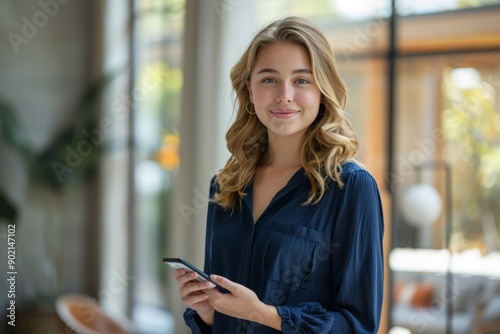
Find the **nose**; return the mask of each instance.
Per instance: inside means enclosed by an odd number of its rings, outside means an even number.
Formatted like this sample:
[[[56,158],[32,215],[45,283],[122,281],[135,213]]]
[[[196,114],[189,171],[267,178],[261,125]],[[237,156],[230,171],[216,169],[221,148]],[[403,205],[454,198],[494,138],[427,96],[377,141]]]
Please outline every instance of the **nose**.
[[[293,87],[290,85],[286,83],[283,83],[280,88],[279,93],[276,100],[279,103],[289,103],[293,101]]]

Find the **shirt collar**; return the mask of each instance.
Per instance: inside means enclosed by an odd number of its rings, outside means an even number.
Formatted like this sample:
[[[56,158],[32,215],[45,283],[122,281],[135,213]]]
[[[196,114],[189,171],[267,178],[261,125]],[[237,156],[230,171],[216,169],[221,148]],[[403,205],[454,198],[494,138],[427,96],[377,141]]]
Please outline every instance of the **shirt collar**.
[[[300,168],[290,179],[285,186],[285,187],[280,190],[273,198],[269,204],[269,206],[282,197],[294,190],[298,186],[309,180],[305,175],[304,168]],[[246,195],[243,198],[243,202],[245,206],[249,209],[253,217],[253,182],[243,190]]]

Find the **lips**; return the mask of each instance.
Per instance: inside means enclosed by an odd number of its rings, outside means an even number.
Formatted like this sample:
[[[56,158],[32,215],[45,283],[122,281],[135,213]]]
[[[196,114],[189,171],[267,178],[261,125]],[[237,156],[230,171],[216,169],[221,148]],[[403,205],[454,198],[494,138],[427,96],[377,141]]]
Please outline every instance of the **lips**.
[[[288,119],[293,117],[299,114],[299,111],[295,110],[287,109],[279,109],[271,111],[271,114],[275,117],[281,119]]]

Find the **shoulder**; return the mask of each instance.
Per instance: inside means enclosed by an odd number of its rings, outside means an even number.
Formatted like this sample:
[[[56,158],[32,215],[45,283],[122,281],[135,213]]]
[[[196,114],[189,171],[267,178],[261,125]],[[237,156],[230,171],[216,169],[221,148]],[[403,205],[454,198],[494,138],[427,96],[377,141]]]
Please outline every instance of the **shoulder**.
[[[220,191],[220,189],[217,180],[217,175],[219,174],[215,174],[211,179],[210,183],[209,194],[209,198],[213,198],[213,197],[216,193]]]
[[[370,173],[367,169],[357,162],[355,161],[346,161],[342,166],[342,171],[340,175],[342,179],[358,178],[362,178],[365,177],[374,180],[373,176]]]
[[[343,163],[341,167],[342,169],[341,177],[345,177],[353,173],[360,172],[364,172],[368,173],[368,171],[358,163],[355,161],[354,161],[350,160],[352,161],[347,161]]]
[[[368,183],[376,185],[376,181],[375,180],[368,170],[358,163],[354,161],[349,161],[342,164],[341,178],[346,186],[356,184],[364,184]]]
[[[380,231],[383,231],[383,210],[379,191],[375,178],[362,166],[355,162],[348,162],[343,165],[342,172],[342,179],[344,183],[344,187],[337,192],[347,205],[344,206],[345,214],[359,222],[357,226],[360,224],[380,227]],[[373,221],[379,221],[381,224],[372,224]]]

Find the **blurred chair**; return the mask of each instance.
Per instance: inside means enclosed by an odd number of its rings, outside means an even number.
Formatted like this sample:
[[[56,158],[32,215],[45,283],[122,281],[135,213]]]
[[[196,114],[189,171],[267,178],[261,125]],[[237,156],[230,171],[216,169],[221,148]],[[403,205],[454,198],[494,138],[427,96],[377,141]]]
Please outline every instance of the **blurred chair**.
[[[124,319],[113,319],[110,315],[106,314],[95,300],[87,296],[81,295],[63,295],[56,300],[56,312],[65,325],[76,334],[129,334],[133,333],[132,327],[128,321]]]
[[[475,334],[496,334],[500,333],[500,294],[490,300],[486,306],[483,313],[482,312],[482,317],[477,330]]]

